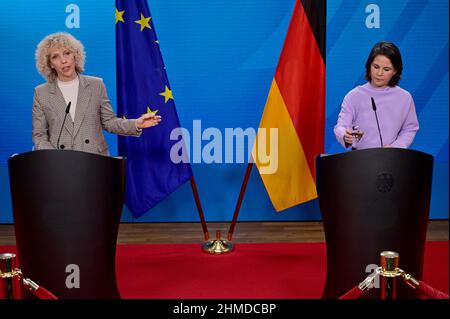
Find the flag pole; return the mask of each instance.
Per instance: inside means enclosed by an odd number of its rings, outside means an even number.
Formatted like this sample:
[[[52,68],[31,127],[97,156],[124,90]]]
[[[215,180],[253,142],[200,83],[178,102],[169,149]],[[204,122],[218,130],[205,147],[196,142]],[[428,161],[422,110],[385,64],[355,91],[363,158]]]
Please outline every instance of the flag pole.
[[[192,175],[192,177],[190,180],[193,193],[200,219],[204,235],[205,241],[208,241],[209,239],[209,234],[205,220],[202,208],[197,189],[195,181],[195,179]]]
[[[231,241],[237,220],[241,205],[247,185],[253,165],[253,163],[249,161],[246,171],[244,179],[241,188],[238,200],[235,209],[232,221],[230,225],[230,226],[227,237],[228,241]]]
[[[203,251],[212,254],[222,254],[231,252],[234,248],[234,246],[231,242],[232,237],[237,220],[241,205],[247,185],[253,165],[253,163],[249,161],[241,188],[238,200],[236,206],[231,224],[227,236],[227,240],[221,238],[220,230],[216,230],[216,239],[208,241],[203,247]]]

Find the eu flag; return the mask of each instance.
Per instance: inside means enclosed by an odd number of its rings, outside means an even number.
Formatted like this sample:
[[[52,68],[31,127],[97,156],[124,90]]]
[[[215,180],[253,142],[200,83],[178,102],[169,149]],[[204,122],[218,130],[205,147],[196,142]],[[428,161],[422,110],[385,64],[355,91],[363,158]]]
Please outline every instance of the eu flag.
[[[173,129],[181,127],[179,121],[158,42],[152,17],[146,0],[136,0],[130,1],[116,0],[115,26],[116,30],[116,44],[117,92],[118,114],[126,118],[137,118],[147,112],[154,112],[162,117],[161,123],[155,127],[144,129],[140,138],[118,136],[118,147],[119,155],[127,157],[127,175],[125,203],[129,210],[135,217],[139,217],[157,204],[192,177],[192,170],[189,163],[173,163],[170,157],[170,151],[173,145],[179,141],[170,140],[170,135]]]

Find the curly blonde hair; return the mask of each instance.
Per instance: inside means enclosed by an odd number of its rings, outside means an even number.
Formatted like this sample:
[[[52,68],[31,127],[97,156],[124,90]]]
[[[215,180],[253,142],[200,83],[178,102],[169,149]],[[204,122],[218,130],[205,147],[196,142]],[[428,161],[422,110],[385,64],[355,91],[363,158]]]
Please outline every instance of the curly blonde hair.
[[[63,32],[59,32],[48,35],[38,44],[35,54],[36,62],[36,67],[39,73],[49,82],[54,82],[57,78],[57,74],[55,70],[51,68],[49,55],[48,52],[50,48],[57,47],[62,47],[70,50],[74,54],[75,62],[75,71],[80,74],[84,71],[84,66],[86,54],[85,53],[83,44],[69,33]]]

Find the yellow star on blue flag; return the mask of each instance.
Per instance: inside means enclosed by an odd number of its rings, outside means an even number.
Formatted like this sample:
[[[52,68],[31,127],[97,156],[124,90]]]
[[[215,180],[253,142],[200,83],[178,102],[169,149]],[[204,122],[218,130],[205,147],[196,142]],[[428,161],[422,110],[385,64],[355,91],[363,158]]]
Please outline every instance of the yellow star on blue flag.
[[[153,110],[153,111],[149,108],[151,107],[147,107],[147,113],[146,111],[147,114],[156,115],[156,113],[159,111],[157,110]]]
[[[151,18],[150,16],[146,18],[141,12],[140,19],[141,20],[137,20],[134,22],[140,25],[140,29],[141,33],[145,28],[147,28],[151,29],[151,25],[150,27],[149,22]]]
[[[119,21],[125,23],[124,19],[123,18],[123,17],[125,10],[119,11],[116,7],[115,12],[115,23],[116,25]]]
[[[167,103],[169,99],[172,99],[173,101],[173,95],[171,90],[166,86],[165,87],[165,91],[159,94],[159,95],[164,96],[165,100],[165,103]]]

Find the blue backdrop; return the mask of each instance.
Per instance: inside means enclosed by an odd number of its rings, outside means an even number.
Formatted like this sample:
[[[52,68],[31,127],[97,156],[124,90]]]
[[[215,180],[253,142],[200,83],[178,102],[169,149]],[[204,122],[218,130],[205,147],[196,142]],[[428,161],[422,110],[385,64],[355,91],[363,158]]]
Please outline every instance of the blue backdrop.
[[[226,128],[257,128],[282,46],[295,0],[218,0],[214,1],[150,0],[149,4],[182,127],[192,132],[193,120],[201,120],[201,128],[216,127],[224,134]],[[421,128],[411,148],[432,154],[435,158],[430,218],[448,218],[448,108],[449,104],[448,85],[448,0],[392,0],[364,1],[328,0],[327,19],[327,81],[325,153],[335,153],[344,151],[335,140],[332,130],[337,118],[343,96],[355,86],[363,83],[364,63],[373,44],[381,40],[390,40],[398,45],[403,55],[404,71],[401,86],[411,92],[415,100]],[[84,43],[87,52],[86,73],[104,78],[114,109],[116,104],[115,69],[115,38],[114,1],[62,0],[29,1],[21,0],[10,1],[2,0],[0,15],[0,139],[0,223],[12,222],[7,166],[7,159],[11,154],[31,151],[31,112],[33,88],[44,81],[36,71],[34,56],[36,45],[47,34],[59,31],[70,32]],[[247,164],[213,164],[200,163],[192,165],[207,221],[227,221],[231,219]],[[316,200],[279,213],[274,211],[258,173],[253,170],[238,220],[316,220],[321,218]],[[199,221],[189,182],[188,182],[161,203],[136,221]],[[117,154],[117,136],[106,135],[113,156]],[[135,221],[125,207],[122,221]]]

